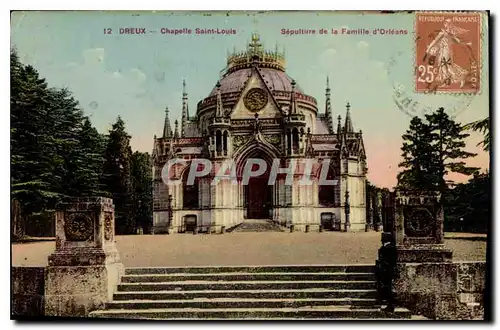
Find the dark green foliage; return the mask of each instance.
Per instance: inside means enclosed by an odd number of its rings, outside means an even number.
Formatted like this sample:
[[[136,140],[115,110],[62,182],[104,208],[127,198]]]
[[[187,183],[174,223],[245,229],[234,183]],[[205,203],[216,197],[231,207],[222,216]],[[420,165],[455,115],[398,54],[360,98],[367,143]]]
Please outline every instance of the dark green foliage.
[[[130,146],[130,137],[125,130],[125,124],[119,116],[109,132],[105,154],[104,172],[102,182],[113,199],[115,206],[115,212],[116,234],[131,234],[135,233],[136,224],[135,223],[133,208],[133,191],[131,167],[131,162],[132,152]]]
[[[489,151],[490,149],[491,136],[490,135],[490,121],[489,117],[483,119],[472,122],[464,126],[464,130],[472,130],[477,131],[483,134],[483,141],[481,141],[478,145],[478,146],[482,145],[484,151]]]
[[[107,142],[105,154],[104,172],[102,178],[102,182],[113,199],[115,206],[116,234],[135,234],[138,228],[142,228],[144,233],[149,232],[152,225],[152,165],[149,153],[133,152],[130,147],[130,135],[126,132],[124,121],[118,116],[116,123],[112,127],[107,138]]]
[[[437,188],[435,174],[432,170],[436,165],[436,160],[433,154],[435,151],[433,145],[431,130],[430,126],[417,117],[415,117],[410,121],[410,126],[406,133],[402,136],[403,140],[402,152],[403,161],[399,164],[404,170],[398,174],[398,186],[402,188],[409,189],[432,190]]]
[[[477,154],[468,152],[463,149],[466,147],[465,139],[471,135],[463,132],[463,127],[458,123],[453,120],[445,113],[443,108],[439,108],[435,113],[425,116],[431,129],[431,135],[434,145],[436,158],[438,188],[443,194],[447,187],[447,182],[444,177],[451,172],[463,174],[468,176],[475,173],[480,169],[473,167],[468,167],[463,160],[469,158],[476,156]]]
[[[427,115],[424,121],[413,117],[409,129],[403,137],[403,161],[400,165],[404,170],[398,174],[398,188],[403,188],[421,190],[433,190],[440,191],[442,195],[445,213],[445,231],[461,231],[486,232],[490,214],[490,173],[479,174],[479,169],[466,166],[464,160],[477,155],[464,150],[466,145],[465,140],[469,135],[465,130],[472,129],[478,129],[485,134],[485,148],[489,148],[489,127],[487,119],[476,122],[476,126],[467,125],[462,126],[448,117],[443,108],[439,108],[435,113]],[[452,188],[453,182],[446,180],[446,175],[452,172],[475,176],[466,183],[459,184]]]
[[[416,117],[411,120],[410,127],[403,136],[402,156],[404,160],[398,165],[404,169],[398,175],[398,187],[409,189],[424,190],[437,190],[443,193],[446,191],[448,183],[445,179],[446,175],[452,172],[471,175],[478,171],[478,168],[466,166],[463,160],[475,156],[476,154],[465,151],[465,139],[470,135],[465,133],[462,126],[453,120],[445,113],[443,108],[439,108],[436,112],[426,115],[425,121]]]
[[[11,55],[11,170],[12,198],[16,199],[21,201],[23,212],[30,213],[40,211],[48,204],[54,204],[58,191],[54,185],[54,179],[51,175],[61,163],[61,159],[55,153],[54,137],[50,135],[50,131],[46,133],[47,125],[46,118],[51,111],[49,102],[50,92],[44,79],[40,77],[34,68],[30,66],[23,66],[19,61],[16,53],[12,50]]]
[[[25,234],[25,219],[33,214],[53,209],[60,200],[67,196],[79,196],[93,194],[99,190],[98,181],[102,166],[101,156],[101,139],[81,110],[78,103],[67,89],[49,88],[44,80],[32,66],[21,64],[14,49],[11,53],[11,197],[19,203],[13,223],[17,237]]]
[[[138,153],[134,162],[134,172],[136,177],[132,178],[132,153],[129,143],[130,137],[125,131],[125,124],[120,118],[114,125],[107,138],[99,133],[84,114],[78,103],[67,89],[49,88],[46,82],[32,66],[20,64],[16,50],[11,50],[11,177],[12,227],[15,238],[24,236],[26,232],[27,219],[54,209],[55,205],[65,197],[72,197],[96,195],[113,197],[115,205],[117,229],[117,233],[135,233],[136,226],[135,222],[146,228],[151,221],[151,166],[148,155]],[[46,224],[40,223],[36,226],[43,228]]]
[[[152,226],[152,166],[150,154],[135,151],[132,156],[132,179],[134,194],[134,205],[135,221],[138,227],[142,227],[145,234],[146,233],[150,233]]]
[[[68,174],[66,181],[66,193],[71,196],[106,196],[105,188],[100,182],[103,174],[104,158],[104,153],[106,140],[92,125],[89,119],[85,118],[82,125],[77,139],[78,143],[69,151],[67,160]]]
[[[447,191],[446,198],[447,202],[445,208],[445,221],[444,223],[446,231],[455,231],[478,232],[487,233],[491,214],[491,178],[489,173],[475,174],[473,178],[466,183],[459,184],[454,188]]]

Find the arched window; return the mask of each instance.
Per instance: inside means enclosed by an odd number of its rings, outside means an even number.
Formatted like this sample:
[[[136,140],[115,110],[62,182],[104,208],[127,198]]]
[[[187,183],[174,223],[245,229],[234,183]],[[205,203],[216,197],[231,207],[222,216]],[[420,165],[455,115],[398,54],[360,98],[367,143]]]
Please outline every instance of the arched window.
[[[188,168],[183,175],[183,209],[195,209],[199,208],[199,182],[197,177],[193,183],[194,184],[188,184],[188,178],[189,172]]]
[[[221,154],[220,153],[222,150],[222,134],[220,130],[217,130],[216,133],[216,148],[217,154]]]
[[[320,206],[330,207],[334,207],[336,198],[335,199],[336,186],[334,185],[321,185],[321,181],[320,180],[320,185],[318,187],[318,198]],[[330,167],[329,165],[327,176],[327,180],[334,180],[335,178],[335,172],[331,165]]]
[[[228,147],[228,132],[226,131],[224,131],[223,136],[223,147],[224,155],[227,155]]]
[[[299,146],[299,133],[297,128],[294,128],[292,132],[292,146],[294,151],[297,152],[298,152]]]
[[[291,151],[291,145],[292,141],[291,138],[292,138],[290,130],[287,130],[286,135],[287,133],[287,150],[289,154]]]

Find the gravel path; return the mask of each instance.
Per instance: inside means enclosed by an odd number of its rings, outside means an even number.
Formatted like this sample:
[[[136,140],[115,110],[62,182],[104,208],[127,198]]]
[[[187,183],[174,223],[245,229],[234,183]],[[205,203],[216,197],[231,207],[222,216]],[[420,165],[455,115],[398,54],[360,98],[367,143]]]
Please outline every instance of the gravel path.
[[[333,232],[314,233],[246,232],[235,232],[222,235],[218,234],[208,235],[204,234],[196,235],[186,234],[170,235],[117,236],[117,245],[124,265],[130,267],[221,265],[275,265],[298,264],[373,264],[377,256],[377,250],[380,245],[380,233],[372,232],[349,233]],[[446,246],[454,250],[454,259],[462,261],[486,260],[486,239],[484,235],[447,235]],[[17,266],[47,266],[47,256],[55,249],[55,241],[18,244],[12,244],[12,265]]]

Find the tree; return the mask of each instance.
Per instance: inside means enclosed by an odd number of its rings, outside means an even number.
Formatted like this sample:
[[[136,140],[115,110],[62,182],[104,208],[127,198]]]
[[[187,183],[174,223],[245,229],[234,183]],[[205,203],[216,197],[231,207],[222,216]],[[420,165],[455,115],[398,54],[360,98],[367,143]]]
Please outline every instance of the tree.
[[[482,145],[484,151],[489,151],[490,149],[490,140],[491,142],[490,133],[490,124],[489,117],[483,119],[472,122],[464,126],[464,130],[470,130],[477,131],[483,134],[483,141],[479,142],[478,146]]]
[[[131,136],[125,131],[125,124],[119,116],[116,122],[112,127],[107,138],[107,144],[105,152],[105,160],[102,181],[109,196],[113,198],[115,206],[116,234],[131,234],[135,232],[136,226],[133,211],[133,189],[131,171],[131,160],[132,152],[129,144]]]
[[[145,232],[150,232],[152,225],[152,172],[151,156],[147,153],[136,152],[133,153],[131,165],[132,173],[132,179],[134,195],[134,208],[135,222],[138,227],[142,227]]]
[[[62,198],[69,196],[80,196],[99,192],[98,179],[102,170],[102,139],[90,123],[68,89],[49,88],[47,83],[31,65],[22,65],[15,50],[11,50],[11,196],[14,206],[13,227],[15,236],[24,236],[27,217],[35,213],[53,209]]]
[[[79,154],[79,140],[81,135],[84,117],[83,112],[78,103],[73,97],[70,91],[66,89],[58,89],[52,88],[46,99],[50,104],[46,119],[45,132],[49,137],[50,157],[46,160],[52,163],[51,173],[47,173],[48,175],[47,179],[51,184],[52,190],[57,193],[57,202],[62,198],[72,196],[80,196],[79,189],[81,188],[77,183],[75,179],[76,170],[90,165],[79,161],[87,155]]]
[[[437,188],[436,185],[437,181],[431,169],[435,167],[435,158],[433,153],[431,127],[418,117],[414,117],[410,123],[410,127],[402,137],[403,139],[402,153],[403,161],[398,165],[404,169],[398,175],[398,187],[407,189],[426,190],[432,190]]]
[[[92,125],[89,118],[85,117],[77,136],[75,145],[70,151],[66,160],[68,170],[66,179],[67,187],[66,194],[73,196],[98,196],[106,193],[103,192],[104,188],[100,182],[103,175],[105,143],[106,143],[105,137],[99,133]]]
[[[435,113],[429,114],[422,120],[416,117],[412,119],[409,130],[403,136],[402,156],[404,160],[398,165],[404,169],[398,176],[398,187],[420,190],[437,190],[444,194],[450,181],[446,181],[446,175],[452,172],[470,175],[477,172],[478,168],[466,166],[463,160],[475,156],[476,154],[465,151],[465,139],[470,135],[463,132],[463,128],[446,114],[443,108],[439,108]]]
[[[21,63],[15,50],[11,50],[11,96],[10,100],[11,112],[11,198],[16,210],[12,220],[14,238],[24,236],[27,218],[31,214],[54,206],[60,194],[56,186],[57,175],[53,175],[61,164],[61,159],[56,152],[57,137],[52,134],[51,125],[51,117],[53,109],[53,91],[48,88],[45,79],[41,78],[36,70],[31,66],[25,66]]]
[[[461,125],[453,120],[444,112],[444,108],[439,108],[434,114],[425,115],[431,130],[431,137],[434,142],[433,146],[437,157],[437,164],[438,188],[441,193],[445,192],[447,185],[450,181],[446,181],[445,177],[448,173],[453,172],[468,175],[476,173],[479,169],[475,167],[468,167],[463,160],[469,158],[476,156],[477,154],[465,151],[465,139],[471,135],[464,132]]]
[[[15,238],[24,236],[28,218],[33,215],[52,210],[59,201],[66,197],[105,195],[113,198],[115,204],[117,232],[121,234],[134,233],[136,229],[136,222],[144,228],[149,228],[152,219],[151,202],[151,165],[148,154],[136,153],[133,158],[129,143],[131,137],[126,133],[124,121],[119,117],[106,137],[100,134],[92,125],[68,89],[49,88],[47,83],[31,65],[22,65],[15,50],[11,50],[11,175],[12,231]]]
[[[447,192],[446,197],[447,202],[445,208],[445,230],[450,231],[483,232],[487,232],[489,222],[491,213],[491,178],[489,173],[477,173],[466,183],[462,183],[451,189]]]

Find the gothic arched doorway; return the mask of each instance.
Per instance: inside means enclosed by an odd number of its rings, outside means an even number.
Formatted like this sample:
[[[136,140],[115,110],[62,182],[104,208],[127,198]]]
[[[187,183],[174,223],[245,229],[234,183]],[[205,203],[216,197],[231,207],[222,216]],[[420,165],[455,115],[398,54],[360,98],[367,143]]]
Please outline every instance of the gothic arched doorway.
[[[269,175],[269,170],[262,175],[257,177],[251,177],[248,182],[248,185],[244,186],[244,203],[246,210],[246,219],[265,219],[270,218],[270,211],[273,205],[272,190],[272,186],[268,185]]]
[[[273,159],[267,152],[258,148],[254,148],[248,155],[238,162],[237,170],[238,174],[238,183],[243,185],[242,189],[243,195],[243,205],[245,209],[245,219],[267,219],[271,218],[273,203],[273,185],[268,185]],[[261,165],[265,166],[265,170],[261,175],[249,177],[247,185],[244,181],[245,176],[244,173],[245,169],[250,170],[250,168],[245,166],[250,159],[257,159],[265,161]],[[253,163],[251,171],[258,171],[259,165]]]

